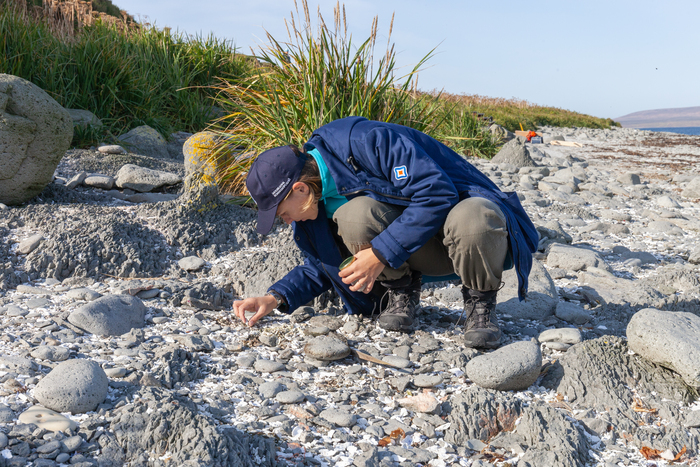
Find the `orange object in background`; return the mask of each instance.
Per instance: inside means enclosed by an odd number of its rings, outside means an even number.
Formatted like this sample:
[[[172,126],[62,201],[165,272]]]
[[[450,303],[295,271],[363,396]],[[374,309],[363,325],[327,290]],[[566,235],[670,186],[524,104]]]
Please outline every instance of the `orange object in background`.
[[[527,141],[530,142],[533,137],[539,136],[536,132],[532,131],[529,131],[526,136]]]

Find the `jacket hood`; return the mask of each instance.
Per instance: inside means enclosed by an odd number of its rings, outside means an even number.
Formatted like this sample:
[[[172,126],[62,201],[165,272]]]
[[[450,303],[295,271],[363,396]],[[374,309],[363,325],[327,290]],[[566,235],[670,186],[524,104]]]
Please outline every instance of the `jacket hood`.
[[[327,146],[332,147],[337,156],[342,160],[346,160],[351,154],[350,136],[353,128],[356,124],[363,121],[367,121],[365,117],[352,116],[337,120],[323,126],[315,131],[309,141],[304,146],[305,151],[309,147],[315,147],[311,140],[318,136]]]

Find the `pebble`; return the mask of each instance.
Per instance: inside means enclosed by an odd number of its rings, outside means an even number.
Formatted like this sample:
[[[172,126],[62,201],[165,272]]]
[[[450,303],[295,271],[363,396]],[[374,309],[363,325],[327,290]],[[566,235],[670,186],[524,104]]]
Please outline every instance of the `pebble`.
[[[203,259],[195,256],[189,256],[183,258],[178,261],[178,266],[185,271],[192,272],[200,270],[206,263]]]
[[[296,404],[301,402],[306,398],[303,392],[295,390],[290,390],[288,391],[282,391],[276,394],[275,399],[278,402],[285,404]]]
[[[559,328],[557,329],[551,329],[543,331],[538,337],[538,342],[556,342],[573,345],[581,342],[582,338],[581,331],[575,328]]]
[[[20,242],[18,249],[20,253],[24,254],[28,254],[35,250],[39,245],[44,238],[43,234],[36,234]]]
[[[388,355],[384,357],[383,356],[382,361],[394,367],[401,368],[407,368],[411,366],[411,361],[406,358],[401,357],[394,355]]]
[[[62,432],[68,429],[74,429],[77,427],[77,423],[63,415],[55,411],[39,405],[36,405],[31,407],[18,416],[19,423],[32,423],[41,428],[54,432]]]
[[[9,440],[7,436],[4,432],[0,432],[0,449],[4,449],[8,444]]]
[[[261,359],[257,359],[253,365],[255,370],[262,373],[272,373],[285,370],[285,365],[279,362],[271,360]]]
[[[122,367],[114,367],[112,368],[108,368],[104,370],[106,375],[110,378],[123,378],[127,373],[127,369]]]
[[[123,154],[127,154],[127,152],[122,146],[118,145],[102,145],[97,148],[98,151],[105,154],[115,154],[119,155]]]
[[[57,362],[64,361],[68,359],[70,355],[70,350],[66,348],[62,347],[41,345],[35,349],[31,352],[31,357],[43,360],[47,360]]]
[[[337,409],[326,409],[320,413],[320,417],[328,421],[329,422],[341,427],[350,427],[354,426],[357,422],[357,416],[346,411]]]
[[[397,401],[400,406],[412,411],[422,413],[439,413],[441,405],[438,399],[431,393],[421,394],[400,399]]]
[[[115,180],[112,176],[97,174],[93,174],[87,176],[83,181],[83,185],[90,187],[97,188],[105,190],[109,190],[113,188],[115,184]]]
[[[76,288],[70,290],[66,292],[66,296],[73,299],[77,300],[92,301],[98,299],[103,295],[95,291],[88,288]]]
[[[260,385],[258,389],[259,394],[265,399],[270,399],[275,397],[279,393],[286,390],[285,386],[281,383],[277,381],[273,381],[271,382],[266,382]]]
[[[555,314],[559,319],[573,324],[580,325],[588,323],[592,318],[586,310],[579,306],[569,302],[559,302],[556,307]]]
[[[430,375],[422,374],[417,376],[413,379],[413,383],[416,387],[423,388],[431,388],[440,385],[443,381],[443,377],[440,375]]]
[[[341,359],[347,357],[350,353],[350,348],[345,340],[341,338],[336,334],[329,334],[312,338],[304,347],[305,354],[314,359],[324,361],[332,361]]]

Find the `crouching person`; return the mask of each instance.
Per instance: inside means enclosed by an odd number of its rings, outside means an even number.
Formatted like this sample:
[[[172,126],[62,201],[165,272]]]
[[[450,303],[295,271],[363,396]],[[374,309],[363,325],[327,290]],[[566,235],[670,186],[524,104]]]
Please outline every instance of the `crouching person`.
[[[538,235],[515,193],[504,193],[483,174],[448,147],[419,131],[398,125],[372,121],[359,117],[348,117],[330,123],[316,130],[302,151],[292,146],[279,147],[261,153],[253,163],[246,180],[247,188],[258,206],[258,233],[268,234],[277,215],[293,226],[296,245],[306,253],[307,260],[269,288],[268,295],[234,302],[234,313],[245,322],[245,311],[256,312],[247,322],[250,327],[277,307],[280,312],[290,313],[332,287],[342,299],[348,313],[375,316],[378,325],[387,330],[407,332],[413,328],[423,279],[442,280],[457,278],[461,280],[465,311],[464,342],[467,347],[497,348],[502,338],[495,314],[496,296],[504,269],[516,267],[520,299],[524,299]],[[350,265],[340,269],[343,259],[354,256]]]

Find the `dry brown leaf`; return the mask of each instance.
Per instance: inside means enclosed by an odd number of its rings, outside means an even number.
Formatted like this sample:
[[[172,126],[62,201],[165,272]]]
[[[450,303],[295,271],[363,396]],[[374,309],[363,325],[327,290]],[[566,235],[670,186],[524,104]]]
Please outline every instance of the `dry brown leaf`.
[[[681,458],[686,452],[687,451],[686,446],[683,446],[682,450],[674,457],[673,462],[676,462],[680,460]]]
[[[660,459],[661,457],[660,455],[662,451],[645,446],[644,446],[639,450],[642,454],[647,460],[651,460]]]
[[[385,447],[392,443],[392,439],[389,437],[385,437],[378,442],[378,446],[383,447]]]
[[[390,437],[393,439],[397,439],[401,438],[402,440],[405,436],[405,432],[402,429],[398,428],[390,433]]]

